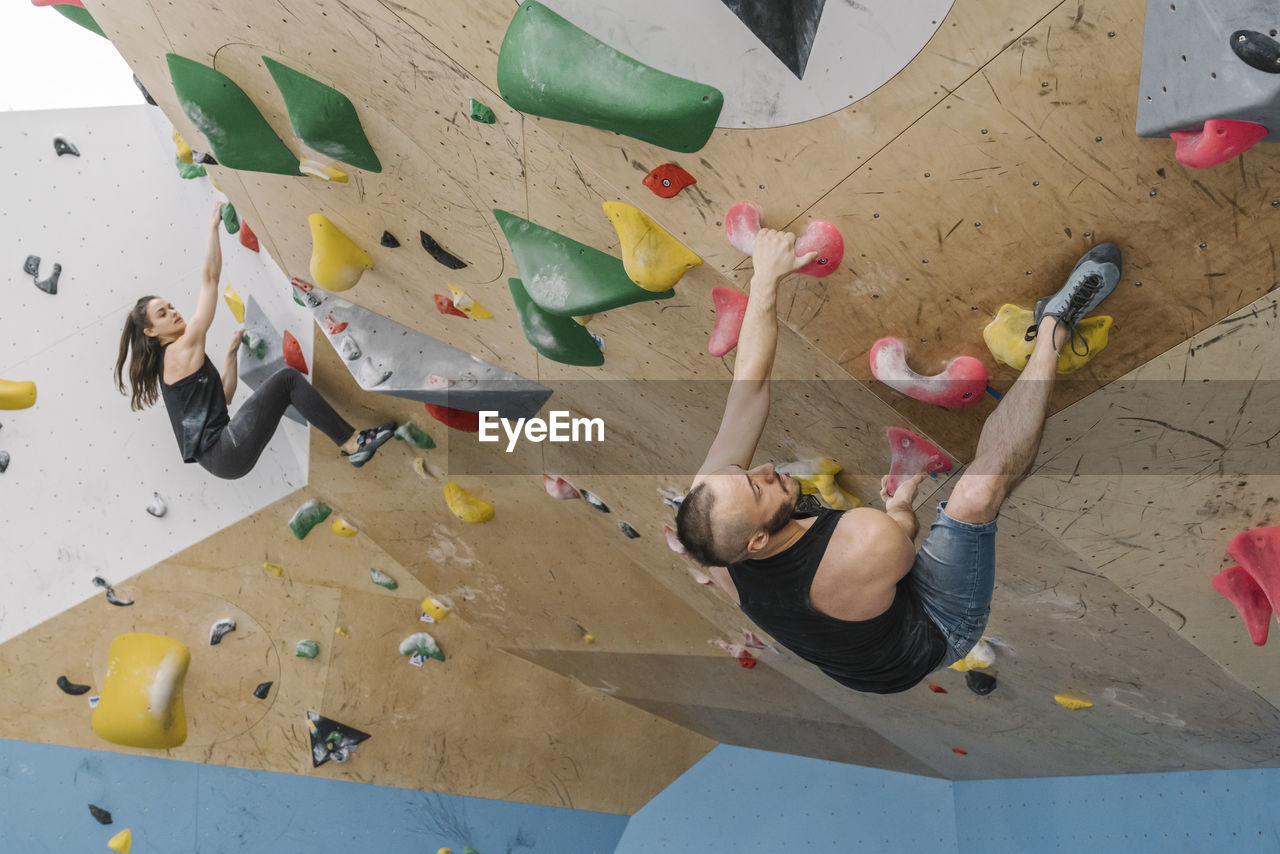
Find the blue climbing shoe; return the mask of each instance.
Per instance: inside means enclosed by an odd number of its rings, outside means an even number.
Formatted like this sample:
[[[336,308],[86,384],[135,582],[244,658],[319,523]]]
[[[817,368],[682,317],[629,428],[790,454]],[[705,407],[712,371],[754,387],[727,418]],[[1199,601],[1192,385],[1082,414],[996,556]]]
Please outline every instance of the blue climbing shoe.
[[[1057,293],[1039,300],[1035,307],[1032,324],[1024,335],[1027,341],[1035,340],[1042,317],[1051,316],[1069,330],[1072,352],[1080,356],[1088,355],[1088,342],[1076,332],[1076,325],[1113,291],[1120,278],[1121,254],[1117,245],[1108,242],[1097,245],[1079,259],[1065,283]],[[1084,353],[1075,350],[1077,337],[1084,343]]]
[[[357,438],[357,451],[348,455],[349,462],[356,467],[361,467],[370,459],[379,448],[393,437],[397,425],[393,421],[376,427],[361,431]]]

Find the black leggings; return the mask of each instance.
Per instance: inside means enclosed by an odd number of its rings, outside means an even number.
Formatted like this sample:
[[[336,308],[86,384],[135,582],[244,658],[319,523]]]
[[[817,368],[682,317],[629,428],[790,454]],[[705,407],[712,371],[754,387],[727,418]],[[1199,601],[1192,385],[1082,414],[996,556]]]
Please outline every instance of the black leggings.
[[[289,405],[294,405],[308,422],[323,432],[338,446],[344,443],[354,434],[354,428],[344,420],[295,368],[283,368],[272,375],[250,396],[219,435],[217,442],[197,456],[197,462],[211,474],[224,479],[238,479],[251,471],[277,428]]]

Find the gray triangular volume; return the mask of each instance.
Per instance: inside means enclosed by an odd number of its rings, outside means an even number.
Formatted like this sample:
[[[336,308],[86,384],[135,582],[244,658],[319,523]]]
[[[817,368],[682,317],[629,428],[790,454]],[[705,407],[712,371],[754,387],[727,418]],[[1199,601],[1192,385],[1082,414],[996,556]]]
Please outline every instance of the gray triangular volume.
[[[765,46],[799,78],[803,78],[825,5],[825,0],[721,0],[747,26],[761,43]]]
[[[550,389],[489,363],[438,340],[313,286],[304,296],[320,327],[362,389],[471,412],[496,411],[504,418],[526,418],[535,415],[551,395]]]
[[[239,380],[252,390],[256,390],[266,379],[279,370],[287,366],[283,354],[283,338],[251,295],[246,300],[244,329],[246,334],[255,334],[261,337],[265,344],[265,359],[254,357],[246,345],[242,343],[238,356],[239,370]],[[291,405],[284,414],[290,419],[301,424],[307,423],[301,414]]]

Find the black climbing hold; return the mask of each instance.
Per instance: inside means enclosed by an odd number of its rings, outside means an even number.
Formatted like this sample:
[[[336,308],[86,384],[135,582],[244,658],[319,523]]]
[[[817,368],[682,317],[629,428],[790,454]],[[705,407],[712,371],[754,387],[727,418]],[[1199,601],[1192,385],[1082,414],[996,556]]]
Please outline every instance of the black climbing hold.
[[[55,137],[53,143],[55,151],[58,156],[69,155],[79,157],[80,153],[75,145],[60,137]]]
[[[1260,32],[1244,30],[1240,30],[1231,34],[1230,45],[1234,53],[1246,64],[1260,71],[1280,75],[1280,42]]]
[[[28,255],[24,263],[23,272],[34,277],[38,277],[41,260],[39,256]]]
[[[11,460],[10,455],[7,451],[0,451],[0,474],[4,473],[7,469]]]
[[[86,693],[90,690],[90,686],[70,682],[66,676],[64,675],[58,677],[56,685],[65,693],[75,696],[81,695]]]
[[[997,687],[997,680],[994,676],[978,670],[970,670],[966,672],[966,684],[968,688],[976,694],[984,696],[989,694]]]
[[[625,536],[631,539],[635,539],[640,537],[640,535],[628,522],[619,520],[619,528]]]
[[[103,825],[109,825],[113,823],[112,816],[110,812],[93,804],[88,805],[91,816],[99,823]]]
[[[95,576],[92,581],[94,585],[105,589],[106,593],[106,599],[110,604],[118,606],[129,606],[134,604],[133,600],[122,600],[117,597],[111,585],[105,579]]]
[[[388,231],[384,230],[380,242],[382,246],[390,248],[397,248],[401,245],[397,238]]]
[[[141,92],[146,102],[151,105],[158,106],[155,101],[143,85],[139,78],[138,78],[136,74],[132,76],[137,87]]]
[[[445,250],[429,235],[425,231],[420,231],[420,239],[423,247],[437,262],[450,269],[460,269],[465,268],[467,264]]]
[[[801,494],[797,501],[792,513],[793,518],[806,518],[819,515],[825,509],[817,495],[818,494]]]
[[[369,738],[369,734],[324,717],[312,711],[307,711],[306,716],[309,722],[311,748],[314,767],[318,767],[331,759],[338,762],[346,761],[356,746],[363,741]]]
[[[603,513],[610,513],[610,509],[606,503],[597,496],[585,489],[581,489],[580,493],[583,499],[594,508]]]
[[[234,620],[230,619],[220,619],[212,626],[209,641],[210,645],[218,645],[224,636],[236,629],[236,624]]]
[[[218,165],[216,159],[210,154],[201,152],[193,154],[193,163],[204,165]]]
[[[253,691],[254,696],[259,699],[266,699],[273,684],[273,681],[267,681],[259,684]]]
[[[826,0],[725,0],[721,0],[764,45],[799,78],[803,79],[808,60],[816,37]]]
[[[54,263],[51,275],[43,281],[36,279],[35,283],[36,287],[42,291],[51,295],[56,295],[57,291],[60,274],[62,270],[60,264]]]

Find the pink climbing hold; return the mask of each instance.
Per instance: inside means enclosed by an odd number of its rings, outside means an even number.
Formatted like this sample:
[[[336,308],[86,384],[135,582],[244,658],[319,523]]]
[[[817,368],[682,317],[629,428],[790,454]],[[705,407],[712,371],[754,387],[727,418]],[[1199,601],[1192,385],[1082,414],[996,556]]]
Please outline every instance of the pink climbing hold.
[[[308,369],[299,343],[292,333],[286,330],[283,334],[282,352],[287,365],[297,370],[303,374],[308,374]]]
[[[644,185],[661,198],[672,198],[686,187],[696,183],[696,179],[689,173],[681,167],[672,163],[667,163],[659,166],[650,171],[643,180]]]
[[[944,473],[951,470],[951,464],[948,458],[933,444],[921,437],[901,428],[891,427],[886,429],[891,451],[891,463],[886,493],[892,496],[900,485],[919,473],[931,474]]]
[[[1243,620],[1254,645],[1263,646],[1267,640],[1272,612],[1272,608],[1263,589],[1249,572],[1239,566],[1232,566],[1218,573],[1212,581],[1212,586],[1235,606]]]
[[[1208,168],[1225,162],[1245,152],[1267,136],[1268,128],[1248,121],[1225,120],[1207,120],[1201,131],[1171,132],[1170,136],[1176,144],[1175,158],[1184,167],[1199,169]]]
[[[755,239],[760,227],[760,209],[755,203],[747,201],[734,204],[726,214],[724,221],[726,236],[730,245],[739,251],[749,255],[752,253]]]
[[[581,493],[566,480],[562,477],[549,475],[544,473],[542,477],[545,490],[552,497],[561,500],[571,500],[581,498]]]
[[[731,288],[713,287],[712,294],[716,318],[708,346],[708,351],[712,356],[721,357],[736,347],[748,302],[748,296]]]
[[[804,233],[797,237],[795,244],[795,252],[798,257],[811,252],[818,252],[817,258],[797,271],[803,274],[818,277],[824,277],[834,273],[843,257],[844,245],[842,236],[836,226],[824,221],[814,221],[809,224]],[[727,239],[733,247],[746,254],[752,254],[756,237],[760,229],[761,210],[758,205],[750,201],[735,203],[725,215],[724,226]]]
[[[1280,526],[1252,528],[1234,537],[1227,545],[1227,552],[1257,583],[1266,596],[1273,611],[1280,602]]]
[[[32,0],[32,5],[37,6],[67,5],[85,8],[80,0]]]
[[[888,336],[877,341],[870,350],[870,368],[875,379],[905,395],[935,405],[954,408],[970,407],[981,399],[988,382],[988,371],[979,360],[969,356],[960,356],[947,363],[942,372],[932,376],[923,376],[911,370],[907,363],[905,343],[899,339]]]
[[[679,539],[675,528],[668,524],[664,525],[664,533],[667,544],[671,550],[677,554],[685,555],[687,552],[685,548]]]

